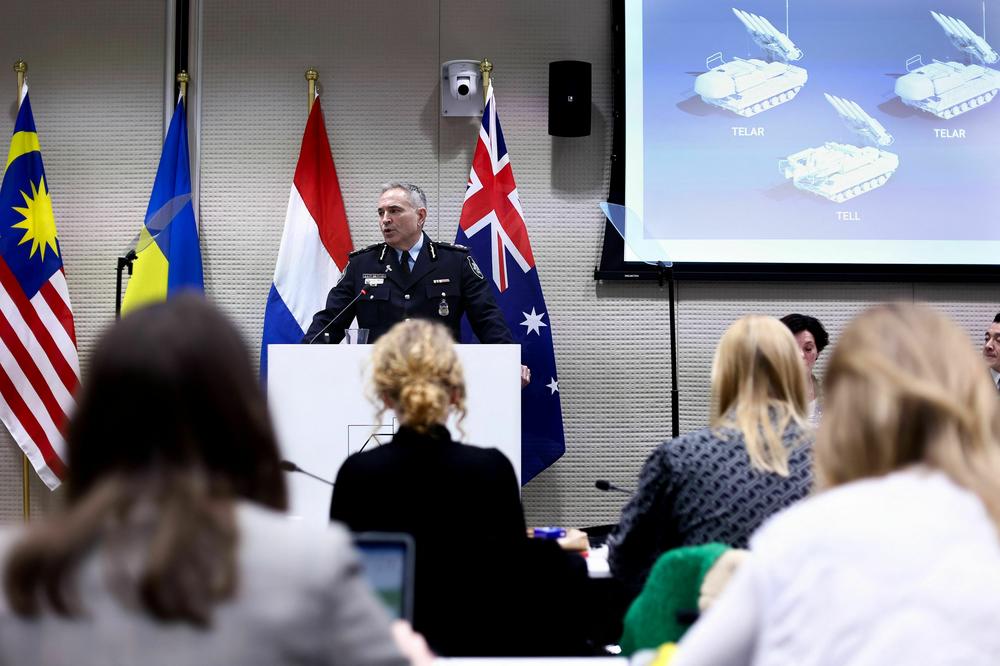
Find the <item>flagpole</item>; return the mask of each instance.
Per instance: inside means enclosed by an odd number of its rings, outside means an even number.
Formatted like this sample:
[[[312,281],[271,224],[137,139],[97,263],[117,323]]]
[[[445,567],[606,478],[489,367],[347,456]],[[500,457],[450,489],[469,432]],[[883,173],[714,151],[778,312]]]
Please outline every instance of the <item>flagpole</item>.
[[[30,476],[29,461],[26,455],[22,451],[22,496],[23,518],[26,523],[30,520]],[[17,101],[19,109],[22,100],[22,93],[27,71],[27,64],[23,59],[19,59],[14,63],[13,68],[16,74],[17,84]]]
[[[489,60],[484,58],[480,63],[480,69],[482,76],[482,92],[485,104],[487,100],[488,89],[490,88],[491,73],[493,69],[493,65]]]
[[[318,77],[318,71],[314,68],[308,68],[305,72],[305,78],[307,81],[308,90],[307,95],[307,115],[311,112],[316,96],[317,83]]]

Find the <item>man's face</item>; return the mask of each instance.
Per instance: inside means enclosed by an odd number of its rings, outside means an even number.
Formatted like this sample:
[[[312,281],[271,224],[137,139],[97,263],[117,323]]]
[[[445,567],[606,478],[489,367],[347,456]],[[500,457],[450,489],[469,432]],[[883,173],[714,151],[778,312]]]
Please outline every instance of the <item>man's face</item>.
[[[398,250],[407,251],[417,242],[421,235],[427,212],[424,207],[414,208],[409,197],[409,193],[401,189],[391,189],[383,193],[379,199],[377,212],[379,217],[379,225],[385,241],[388,245]]]
[[[796,341],[799,347],[804,362],[811,373],[818,357],[818,349],[813,334],[807,330],[802,330],[794,335]]]
[[[983,350],[983,355],[990,368],[1000,373],[1000,323],[992,323],[985,334],[985,340]]]

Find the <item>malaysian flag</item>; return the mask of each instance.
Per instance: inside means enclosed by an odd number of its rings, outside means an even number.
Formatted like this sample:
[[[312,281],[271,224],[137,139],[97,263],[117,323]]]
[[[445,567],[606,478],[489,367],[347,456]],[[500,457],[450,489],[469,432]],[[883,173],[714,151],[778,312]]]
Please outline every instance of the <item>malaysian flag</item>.
[[[26,86],[15,124],[0,192],[0,418],[50,490],[58,487],[65,472],[65,455],[62,430],[74,406],[74,393],[80,381],[74,324],[50,195]]]
[[[496,102],[490,85],[455,242],[468,246],[477,262],[491,278],[497,302],[516,341],[521,345],[522,363],[531,369],[532,381],[522,392],[522,447],[521,480],[525,484],[560,457],[565,450],[561,405],[552,339],[552,331],[507,150],[496,109]],[[467,320],[463,319],[463,342],[475,341],[475,337]]]
[[[309,115],[293,180],[272,286],[266,303],[260,361],[262,378],[267,379],[268,344],[300,342],[309,326],[315,313],[325,307],[328,292],[337,283],[346,267],[352,243],[339,183],[331,152],[319,99],[317,98]]]

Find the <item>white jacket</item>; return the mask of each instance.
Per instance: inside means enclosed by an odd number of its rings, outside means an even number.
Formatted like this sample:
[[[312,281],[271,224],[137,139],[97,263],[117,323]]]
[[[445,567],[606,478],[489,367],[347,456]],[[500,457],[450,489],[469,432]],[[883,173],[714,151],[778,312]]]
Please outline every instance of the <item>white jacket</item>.
[[[868,666],[895,664],[1000,664],[1000,545],[997,530],[979,499],[938,472],[915,469],[841,486],[791,507],[764,525],[751,540],[752,554],[715,605],[685,637],[673,665],[718,664]]]

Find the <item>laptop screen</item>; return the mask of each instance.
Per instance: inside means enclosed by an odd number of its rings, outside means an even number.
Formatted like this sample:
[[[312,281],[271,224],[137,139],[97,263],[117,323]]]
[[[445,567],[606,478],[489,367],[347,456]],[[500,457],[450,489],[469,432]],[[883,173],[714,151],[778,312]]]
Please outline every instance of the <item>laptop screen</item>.
[[[404,533],[386,533],[366,532],[353,534],[354,540],[359,553],[366,578],[378,597],[382,600],[391,617],[412,622],[413,596],[414,545],[412,537]]]

